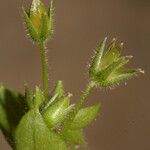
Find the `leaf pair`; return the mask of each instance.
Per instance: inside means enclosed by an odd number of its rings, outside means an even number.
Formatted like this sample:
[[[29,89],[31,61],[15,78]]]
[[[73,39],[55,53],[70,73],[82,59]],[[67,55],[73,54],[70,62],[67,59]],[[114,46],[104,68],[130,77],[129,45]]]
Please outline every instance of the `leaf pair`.
[[[98,48],[95,55],[93,59],[90,67],[89,72],[91,78],[98,86],[102,87],[106,87],[113,86],[120,83],[120,82],[125,81],[131,78],[141,72],[142,73],[144,72],[140,69],[129,69],[124,67],[124,65],[128,63],[131,56],[126,56],[120,57],[121,50],[122,48],[122,44],[119,45],[117,44],[115,38],[109,45],[105,54],[103,54],[105,49],[106,45],[107,38],[105,38]]]

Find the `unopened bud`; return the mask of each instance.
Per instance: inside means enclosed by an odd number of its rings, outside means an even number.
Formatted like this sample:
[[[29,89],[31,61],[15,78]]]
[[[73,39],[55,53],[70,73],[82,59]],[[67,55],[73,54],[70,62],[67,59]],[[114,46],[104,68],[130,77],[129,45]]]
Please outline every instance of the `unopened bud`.
[[[26,11],[23,6],[23,14],[26,26],[30,36],[34,42],[42,42],[46,40],[52,33],[53,29],[53,25],[52,21],[53,11],[52,6],[51,6],[49,11],[47,11],[43,3],[39,0],[33,0],[31,6],[28,13]]]

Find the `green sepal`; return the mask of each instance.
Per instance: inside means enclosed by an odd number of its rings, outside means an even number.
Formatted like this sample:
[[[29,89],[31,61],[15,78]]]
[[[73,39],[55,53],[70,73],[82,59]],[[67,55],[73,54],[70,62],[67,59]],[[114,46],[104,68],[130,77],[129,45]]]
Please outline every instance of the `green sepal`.
[[[54,12],[53,1],[54,0],[51,0],[50,5],[48,11],[48,17],[51,19],[49,20],[53,19]]]
[[[25,25],[31,38],[34,42],[38,42],[39,38],[38,32],[36,31],[27,13],[24,8],[25,7],[22,7],[23,15],[25,23]]]
[[[15,149],[18,150],[67,150],[66,144],[63,141],[57,134],[50,130],[49,129],[45,123],[38,109],[32,109],[23,117],[18,126],[16,131],[15,138],[15,145],[16,145]]]
[[[55,103],[58,99],[58,94],[56,94],[49,99],[45,101],[44,102],[42,106],[40,107],[40,111],[43,113],[50,107],[54,104],[52,103]]]
[[[54,20],[53,19],[54,13],[53,0],[51,0],[51,3],[48,10],[48,16],[50,21],[48,22],[50,23],[49,28],[49,33],[50,37],[53,35],[54,31],[54,24],[53,26],[54,22],[53,24]]]
[[[60,79],[56,84],[54,89],[53,94],[58,94],[58,98],[64,97],[65,92],[64,89],[63,83]]]
[[[101,62],[102,58],[106,43],[107,39],[106,37],[100,44],[92,61],[91,64],[89,71],[90,76],[92,76],[99,71],[99,66]]]
[[[50,21],[47,14],[45,16],[43,13],[41,20],[42,23],[41,24],[40,37],[40,41],[44,41],[49,37],[50,33],[50,28],[49,30],[50,26],[49,28],[50,24]]]
[[[122,68],[120,69],[115,72],[103,83],[102,82],[103,86],[108,86],[117,85],[121,83],[122,82],[126,81],[139,74],[140,72],[140,70],[138,69],[128,69]]]
[[[62,99],[59,99],[47,108],[43,114],[43,116],[45,120],[46,121],[48,126],[51,128],[56,128],[65,120],[69,113],[73,110],[74,106],[75,105],[70,105],[69,107],[70,101],[70,97],[68,96]]]
[[[25,100],[27,104],[29,109],[33,108],[34,106],[33,100],[33,96],[29,88],[27,82],[24,87],[25,87]]]
[[[23,96],[21,94],[14,91],[9,90],[2,85],[0,87],[0,127],[5,136],[7,140],[13,148],[14,144],[13,138],[14,134],[14,133],[19,122],[22,117],[28,109]]]
[[[95,119],[100,108],[100,104],[97,104],[95,105],[81,109],[79,111],[75,117],[75,118],[72,123],[70,127],[70,129],[80,129],[86,127],[88,125]]]
[[[40,88],[36,86],[33,98],[33,103],[34,107],[39,107],[44,103],[45,99],[43,92],[39,89]]]
[[[106,79],[110,76],[112,76],[110,75],[118,69],[124,66],[129,60],[125,58],[127,57],[122,57],[120,58],[116,61],[115,61],[107,67],[104,69],[98,72],[93,78],[94,81],[96,81],[96,83],[101,84],[101,82],[105,82]]]

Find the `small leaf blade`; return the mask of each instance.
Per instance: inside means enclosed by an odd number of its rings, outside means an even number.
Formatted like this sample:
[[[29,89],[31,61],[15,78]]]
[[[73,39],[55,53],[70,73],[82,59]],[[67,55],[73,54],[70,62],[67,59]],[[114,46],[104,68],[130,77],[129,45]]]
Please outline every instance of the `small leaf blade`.
[[[81,130],[73,130],[67,129],[69,130],[65,130],[67,131],[63,133],[62,137],[66,142],[68,146],[68,148],[69,146],[71,150],[74,150],[76,146],[80,145],[84,145],[86,142],[85,143],[85,138],[83,134],[83,131]]]
[[[79,111],[77,114],[70,127],[72,129],[80,129],[85,127],[89,124],[95,119],[100,108],[100,104],[98,104],[88,107],[84,108],[80,110]]]

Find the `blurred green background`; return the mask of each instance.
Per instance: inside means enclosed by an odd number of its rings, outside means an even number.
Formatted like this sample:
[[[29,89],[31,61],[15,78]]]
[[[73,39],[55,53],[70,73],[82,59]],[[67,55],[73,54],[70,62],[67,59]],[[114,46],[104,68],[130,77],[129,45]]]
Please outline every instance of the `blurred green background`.
[[[144,76],[142,75],[133,80],[129,81],[127,85],[122,85],[110,91],[109,89],[100,90],[96,90],[90,95],[88,103],[91,104],[101,101],[102,108],[96,122],[95,122],[85,130],[90,150],[150,150],[150,74],[150,0],[67,0],[55,0],[55,34],[52,40],[47,45],[48,49],[50,80],[50,86],[51,88],[58,79],[64,80],[66,91],[72,92],[74,96],[73,101],[77,101],[88,80],[88,63],[93,53],[99,42],[107,35],[111,41],[111,38],[116,37],[120,42],[124,42],[124,48],[122,53],[128,55],[133,55],[134,57],[130,64],[131,66],[143,68],[146,72]],[[1,1],[0,6],[0,82],[2,82],[9,87],[23,92],[24,88],[24,81],[26,81],[33,87],[42,83],[41,78],[41,73],[40,54],[39,49],[28,40],[23,27],[21,11],[21,0],[15,0],[11,1]],[[10,149],[1,133],[0,136],[0,150],[8,150]],[[49,0],[42,0],[48,5]],[[26,1],[30,4],[30,0]]]

